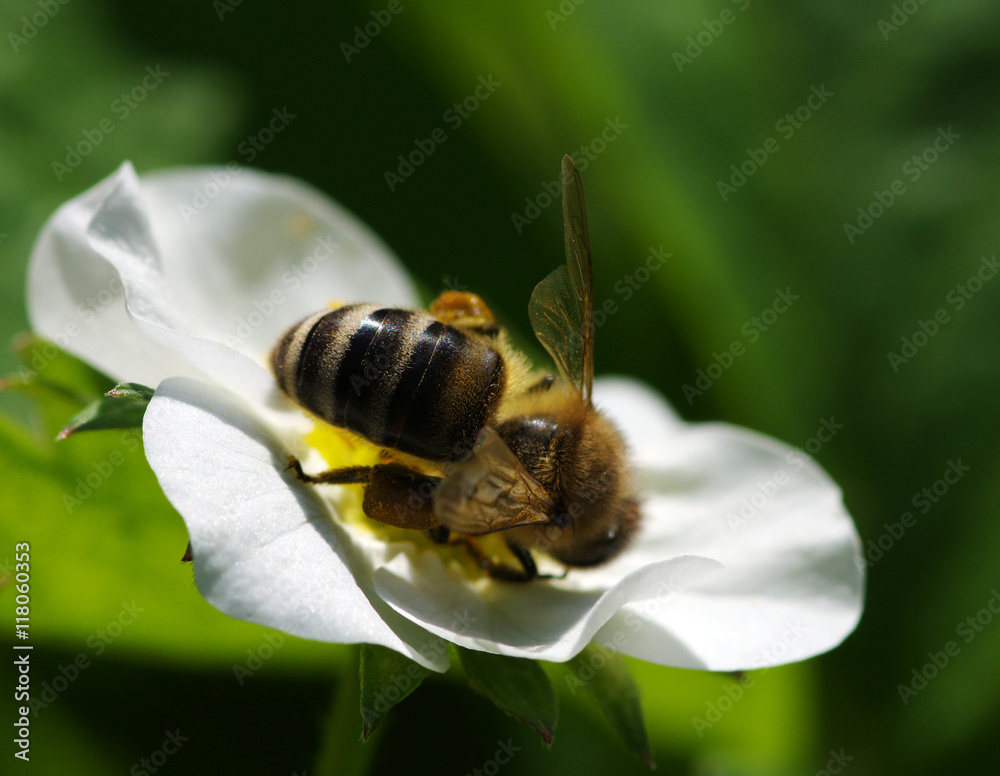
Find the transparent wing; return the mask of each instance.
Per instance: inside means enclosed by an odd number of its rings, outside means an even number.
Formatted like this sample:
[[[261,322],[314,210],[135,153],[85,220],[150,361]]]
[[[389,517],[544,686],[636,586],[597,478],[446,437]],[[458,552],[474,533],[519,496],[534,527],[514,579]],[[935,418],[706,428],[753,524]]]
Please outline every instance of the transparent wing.
[[[573,387],[586,401],[590,402],[593,377],[593,286],[590,249],[585,206],[580,176],[570,157],[565,155],[562,162],[564,227],[567,263],[551,273],[536,286],[529,304],[529,315],[535,335],[553,358],[565,383]]]
[[[433,505],[435,515],[449,530],[468,535],[479,535],[530,524],[551,522],[550,514],[555,504],[541,484],[530,475],[507,445],[491,428],[487,427],[479,434],[471,457],[448,468],[444,479],[434,492]]]

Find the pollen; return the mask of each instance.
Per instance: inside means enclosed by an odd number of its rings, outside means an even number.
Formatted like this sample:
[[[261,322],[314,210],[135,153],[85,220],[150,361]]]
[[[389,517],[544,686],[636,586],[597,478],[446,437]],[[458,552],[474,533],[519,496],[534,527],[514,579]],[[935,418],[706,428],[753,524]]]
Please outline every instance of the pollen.
[[[379,463],[379,448],[357,436],[324,422],[316,422],[313,429],[306,437],[307,443],[321,454],[330,468],[351,466],[372,465]]]
[[[362,507],[365,485],[341,485],[334,490],[331,486],[320,486],[323,495],[334,503],[339,520],[354,532],[386,543],[409,542],[415,545],[418,552],[432,551],[438,554],[444,564],[458,570],[471,582],[484,582],[488,579],[454,534],[452,544],[438,544],[433,542],[421,531],[395,527],[367,518]],[[322,456],[328,468],[371,466],[391,461],[385,450],[350,432],[316,419],[312,430],[304,440]],[[508,565],[516,565],[516,560],[498,535],[490,534],[474,539],[480,553]]]
[[[311,432],[305,436],[306,442],[320,454],[330,469],[355,466],[372,466],[381,462],[379,448],[348,432],[321,421],[317,420]],[[363,486],[339,486],[337,495],[333,496],[337,509],[337,513],[342,522],[371,534],[381,535],[383,526],[367,518],[362,510]],[[329,488],[323,487],[323,495],[333,495]]]
[[[288,221],[289,232],[296,237],[305,237],[310,235],[316,230],[317,224],[315,217],[306,212],[298,212],[291,215]]]

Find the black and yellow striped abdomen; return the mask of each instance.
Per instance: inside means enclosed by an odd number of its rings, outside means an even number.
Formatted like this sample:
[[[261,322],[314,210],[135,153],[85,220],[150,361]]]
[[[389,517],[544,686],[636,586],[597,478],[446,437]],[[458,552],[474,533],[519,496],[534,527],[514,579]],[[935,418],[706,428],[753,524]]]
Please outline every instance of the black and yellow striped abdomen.
[[[377,444],[430,460],[443,461],[459,459],[470,447],[478,432],[491,420],[501,399],[506,381],[505,363],[499,353],[489,345],[424,313],[359,303],[316,314],[288,330],[272,353],[272,366],[280,387],[291,399],[333,425],[347,429]]]

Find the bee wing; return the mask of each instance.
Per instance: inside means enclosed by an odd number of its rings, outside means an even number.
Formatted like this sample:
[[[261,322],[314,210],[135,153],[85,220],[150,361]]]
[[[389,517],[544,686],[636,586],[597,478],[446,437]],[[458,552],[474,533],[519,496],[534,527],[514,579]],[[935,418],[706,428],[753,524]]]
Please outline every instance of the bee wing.
[[[433,505],[435,515],[449,530],[468,535],[479,535],[530,524],[551,522],[550,513],[555,504],[543,486],[525,470],[522,464],[502,439],[489,426],[478,435],[471,457],[450,467],[444,479],[434,492]]]
[[[568,154],[562,162],[564,228],[567,263],[553,271],[535,287],[529,305],[529,315],[535,335],[553,358],[564,382],[574,387],[584,400],[590,402],[593,377],[593,284],[588,230],[581,178]]]

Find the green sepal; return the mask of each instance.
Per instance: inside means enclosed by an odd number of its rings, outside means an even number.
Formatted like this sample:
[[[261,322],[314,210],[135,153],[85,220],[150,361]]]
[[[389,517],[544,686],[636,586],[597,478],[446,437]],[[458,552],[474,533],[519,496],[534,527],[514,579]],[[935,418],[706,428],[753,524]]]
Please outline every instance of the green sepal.
[[[155,390],[144,385],[136,383],[119,383],[114,388],[107,392],[106,396],[117,399],[129,399],[148,403],[153,397]]]
[[[639,690],[622,656],[595,642],[591,642],[586,648],[564,665],[566,685],[573,696],[581,688],[588,693],[628,747],[651,769],[655,768],[644,722]]]
[[[360,663],[361,713],[363,724],[362,736],[366,741],[379,726],[386,715],[393,707],[411,694],[432,672],[392,649],[377,645],[361,644]]]
[[[558,716],[558,708],[556,695],[550,679],[541,666],[533,660],[492,654],[458,647],[457,651],[462,666],[468,676],[473,689],[493,701],[498,708],[528,725],[539,733],[547,745],[551,745]]]
[[[151,388],[135,383],[121,383],[102,397],[94,401],[73,417],[57,436],[58,441],[78,432],[86,431],[141,427],[144,414],[154,392]]]

